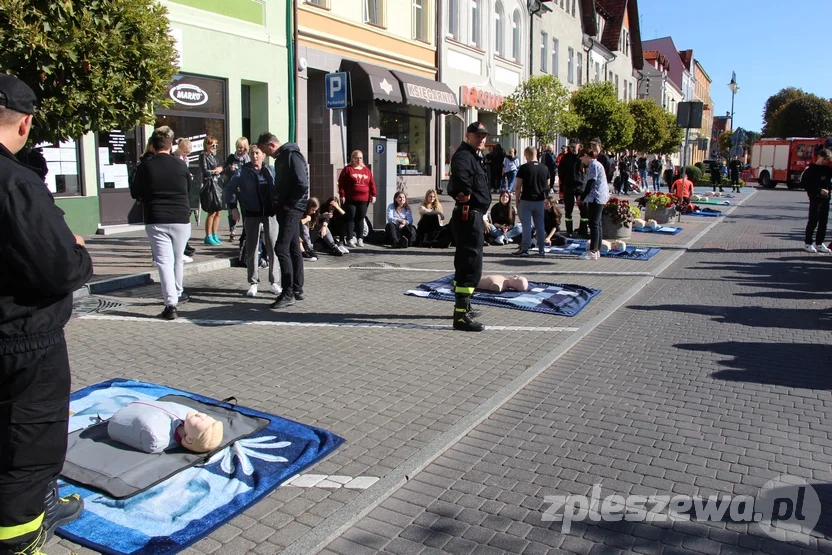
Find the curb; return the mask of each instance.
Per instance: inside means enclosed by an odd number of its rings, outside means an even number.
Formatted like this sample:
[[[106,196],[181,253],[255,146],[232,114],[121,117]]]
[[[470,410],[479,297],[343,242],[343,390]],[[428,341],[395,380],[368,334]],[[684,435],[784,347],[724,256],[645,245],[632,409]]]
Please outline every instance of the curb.
[[[134,274],[104,279],[90,283],[75,292],[72,297],[76,300],[90,295],[110,293],[122,289],[149,284],[160,281],[156,270]],[[185,276],[195,275],[231,267],[233,258],[225,258],[185,265]]]

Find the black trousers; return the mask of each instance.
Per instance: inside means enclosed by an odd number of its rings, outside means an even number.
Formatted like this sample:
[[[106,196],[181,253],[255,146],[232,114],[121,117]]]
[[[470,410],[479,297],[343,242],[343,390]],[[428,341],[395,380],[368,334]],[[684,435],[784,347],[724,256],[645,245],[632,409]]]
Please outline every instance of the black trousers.
[[[48,483],[58,477],[66,457],[71,381],[66,342],[62,337],[58,343],[48,348],[19,354],[0,356],[0,529],[31,523],[43,513]]]
[[[409,224],[402,227],[388,223],[387,223],[385,227],[388,242],[394,247],[399,246],[402,238],[407,238],[409,245],[415,244],[417,233],[415,227]]]
[[[426,215],[421,217],[418,223],[417,228],[416,243],[421,246],[426,240],[430,243],[435,240],[442,226],[440,217],[437,215]]]
[[[573,215],[575,204],[575,188],[571,185],[562,185],[564,206],[564,220],[567,234],[572,234],[574,229],[573,226]]]
[[[589,250],[594,251],[599,251],[602,237],[602,213],[604,204],[592,202],[593,203],[583,203],[587,206],[587,210],[589,221],[590,243]]]
[[[346,202],[343,208],[346,213],[345,218],[346,238],[350,239],[354,237],[363,238],[365,219],[367,213],[369,202]]]
[[[813,235],[815,235],[814,243],[819,245],[825,241],[830,205],[830,197],[821,198],[817,197],[810,198],[809,213],[809,218],[805,234],[805,244],[813,244]]]
[[[463,220],[462,208],[458,207],[454,211],[450,223],[454,238],[455,250],[454,262],[455,274],[455,291],[458,296],[463,295],[468,296],[472,295],[482,276],[484,226],[482,213],[477,210],[469,210],[466,220]]]
[[[731,182],[733,186],[738,186],[740,181],[740,177],[739,174],[731,174],[730,179],[731,177]]]
[[[303,294],[304,274],[302,253],[300,247],[300,230],[299,223],[302,216],[302,211],[294,209],[286,210],[280,208],[277,215],[279,230],[275,251],[280,265],[281,277],[281,285],[284,295],[290,295],[294,293]]]

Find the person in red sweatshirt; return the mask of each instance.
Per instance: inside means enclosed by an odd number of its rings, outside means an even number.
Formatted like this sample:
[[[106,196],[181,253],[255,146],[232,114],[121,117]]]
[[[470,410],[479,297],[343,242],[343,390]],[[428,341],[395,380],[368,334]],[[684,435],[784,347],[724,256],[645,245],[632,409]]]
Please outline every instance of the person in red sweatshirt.
[[[343,207],[346,212],[348,240],[349,247],[364,247],[363,239],[365,220],[369,204],[374,203],[377,195],[376,186],[372,172],[363,162],[363,154],[361,150],[356,150],[351,153],[350,162],[341,172],[338,179],[339,194]]]

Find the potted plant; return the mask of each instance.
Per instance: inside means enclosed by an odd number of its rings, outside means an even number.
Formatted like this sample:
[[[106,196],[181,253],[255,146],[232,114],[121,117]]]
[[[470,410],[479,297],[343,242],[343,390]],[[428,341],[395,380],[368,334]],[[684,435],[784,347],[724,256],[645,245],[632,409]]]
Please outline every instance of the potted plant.
[[[632,223],[634,219],[633,213],[628,201],[612,197],[605,205],[602,212],[602,230],[604,239],[625,239],[630,237],[632,232]]]
[[[675,196],[663,193],[653,193],[646,200],[646,214],[645,216],[647,220],[654,220],[660,224],[667,223],[676,216],[679,200]]]

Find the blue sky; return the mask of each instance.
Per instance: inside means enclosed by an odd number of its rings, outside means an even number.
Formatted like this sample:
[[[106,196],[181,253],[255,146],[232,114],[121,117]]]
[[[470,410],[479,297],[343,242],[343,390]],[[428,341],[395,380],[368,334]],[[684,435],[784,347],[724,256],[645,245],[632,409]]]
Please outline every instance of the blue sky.
[[[642,39],[647,40],[670,35],[680,50],[693,49],[695,56],[712,80],[711,91],[716,115],[723,115],[731,109],[731,93],[729,87],[732,71],[736,71],[740,89],[735,98],[735,124],[748,130],[759,131],[762,125],[763,106],[768,97],[787,86],[794,86],[826,98],[832,97],[832,72],[822,69],[823,45],[832,25],[832,0],[785,0],[700,0],[688,3],[677,0],[639,0]]]

